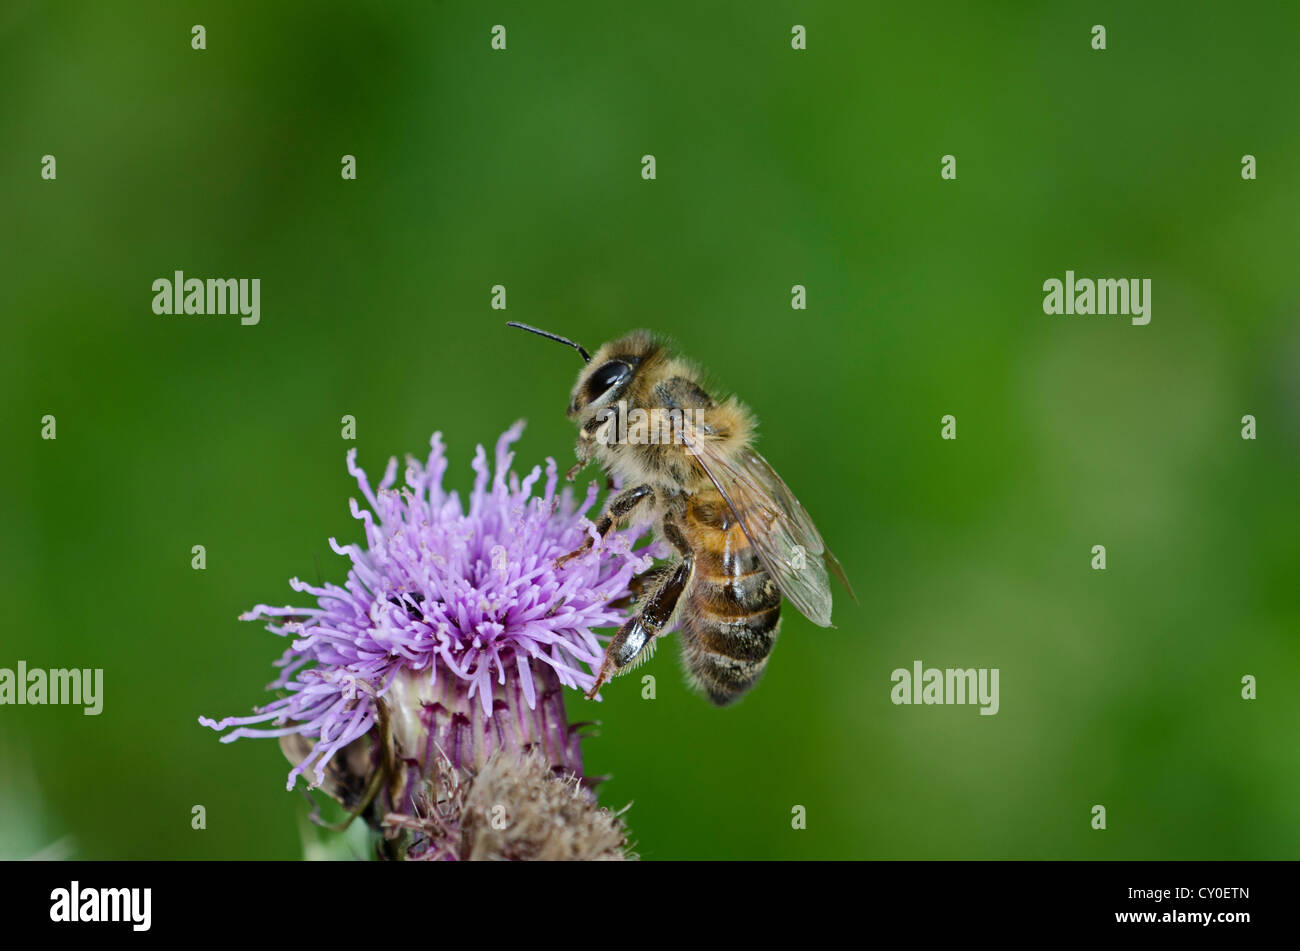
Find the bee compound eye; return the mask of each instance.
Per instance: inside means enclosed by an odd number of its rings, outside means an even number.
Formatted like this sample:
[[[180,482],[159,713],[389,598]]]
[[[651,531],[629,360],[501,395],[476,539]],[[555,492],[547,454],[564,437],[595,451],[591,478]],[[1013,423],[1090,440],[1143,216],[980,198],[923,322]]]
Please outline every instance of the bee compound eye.
[[[587,386],[588,395],[591,400],[595,400],[612,388],[625,381],[631,374],[631,368],[628,364],[621,361],[610,361],[597,369],[590,377]]]

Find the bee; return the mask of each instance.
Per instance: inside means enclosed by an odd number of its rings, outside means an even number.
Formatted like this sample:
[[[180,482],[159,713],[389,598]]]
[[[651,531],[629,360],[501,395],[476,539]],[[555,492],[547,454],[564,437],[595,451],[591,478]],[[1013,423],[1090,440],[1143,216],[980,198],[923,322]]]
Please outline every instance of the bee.
[[[609,642],[590,699],[606,681],[650,656],[658,636],[677,629],[688,679],[718,706],[734,703],[757,683],[779,634],[782,595],[818,626],[830,627],[832,602],[827,569],[853,594],[845,574],[799,501],[753,445],[754,421],[748,410],[734,398],[714,399],[699,382],[699,372],[650,332],[635,331],[601,346],[593,356],[573,340],[513,321],[510,325],[575,348],[586,364],[573,387],[566,415],[578,425],[577,463],[567,474],[570,481],[594,459],[620,491],[610,497],[594,526],[602,540],[615,526],[654,521],[657,533],[673,547],[674,557],[634,578],[631,586],[638,609]],[[591,537],[583,546],[557,560],[557,567],[591,549]]]

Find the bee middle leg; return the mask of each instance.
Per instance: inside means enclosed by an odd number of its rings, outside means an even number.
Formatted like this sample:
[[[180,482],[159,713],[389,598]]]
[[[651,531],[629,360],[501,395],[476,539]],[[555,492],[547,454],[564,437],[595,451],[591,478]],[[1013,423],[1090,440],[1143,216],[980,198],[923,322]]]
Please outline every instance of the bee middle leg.
[[[674,565],[652,570],[645,575],[652,575],[657,585],[645,601],[640,611],[626,622],[615,635],[608,646],[595,683],[585,696],[592,700],[604,683],[637,660],[672,617],[691,574],[692,562],[689,556]]]
[[[629,594],[609,602],[609,607],[622,609],[641,603],[661,586],[667,574],[673,570],[672,564],[652,568],[632,577],[628,583]]]
[[[626,490],[613,497],[608,503],[604,512],[596,521],[597,532],[602,541],[616,524],[628,521],[636,510],[644,505],[653,503],[655,496],[653,488],[646,483]],[[589,536],[579,548],[562,556],[556,560],[554,567],[558,568],[591,549],[593,542]]]

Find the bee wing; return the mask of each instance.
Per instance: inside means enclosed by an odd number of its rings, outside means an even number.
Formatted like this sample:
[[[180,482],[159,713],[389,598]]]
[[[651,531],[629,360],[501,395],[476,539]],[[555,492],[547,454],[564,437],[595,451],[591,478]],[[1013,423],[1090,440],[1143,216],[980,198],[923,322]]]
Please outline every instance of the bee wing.
[[[852,590],[837,559],[827,549],[811,518],[788,487],[765,459],[749,447],[732,457],[719,451],[717,442],[688,426],[683,433],[683,442],[735,514],[761,562],[783,593],[801,613],[820,626],[830,626],[832,601],[827,572],[828,567],[852,594]]]

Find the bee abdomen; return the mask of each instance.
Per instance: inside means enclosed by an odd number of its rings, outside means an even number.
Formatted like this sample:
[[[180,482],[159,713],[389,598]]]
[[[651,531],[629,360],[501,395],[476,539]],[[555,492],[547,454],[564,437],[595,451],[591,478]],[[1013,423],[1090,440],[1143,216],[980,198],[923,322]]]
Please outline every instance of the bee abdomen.
[[[736,620],[755,617],[768,609],[779,607],[781,600],[781,593],[769,575],[761,569],[749,573],[725,576],[717,575],[711,576],[697,569],[690,594],[698,604],[700,609],[717,618],[725,620]]]
[[[781,593],[753,547],[731,505],[718,492],[701,492],[691,497],[685,516],[686,536],[691,542],[694,563],[692,582],[684,597],[686,604],[680,625],[684,661],[689,678],[718,706],[734,702],[756,683],[765,667],[779,630]]]
[[[683,656],[690,677],[718,706],[732,703],[750,689],[761,676],[778,635],[780,616],[780,593],[764,572],[726,581],[699,578],[689,594],[691,608],[685,614],[681,628]]]

